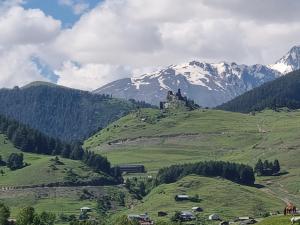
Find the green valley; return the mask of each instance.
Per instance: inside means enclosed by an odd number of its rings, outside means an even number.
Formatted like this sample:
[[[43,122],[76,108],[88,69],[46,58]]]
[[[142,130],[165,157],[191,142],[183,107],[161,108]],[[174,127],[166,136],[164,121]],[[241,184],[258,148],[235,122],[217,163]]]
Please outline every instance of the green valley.
[[[277,176],[257,177],[256,182],[261,188],[250,188],[233,184],[229,187],[230,182],[218,183],[222,181],[211,178],[185,178],[173,184],[163,185],[156,188],[144,199],[142,203],[134,207],[132,211],[157,213],[158,209],[165,210],[172,212],[177,209],[190,209],[193,204],[189,203],[177,206],[172,203],[174,194],[181,191],[180,185],[188,184],[187,180],[192,179],[207,179],[206,184],[190,189],[198,192],[201,197],[211,190],[215,190],[210,201],[208,202],[203,201],[203,206],[210,213],[217,211],[223,217],[251,214],[254,210],[249,207],[259,201],[266,205],[268,210],[276,210],[282,212],[284,205],[290,201],[299,206],[300,202],[299,188],[300,178],[300,170],[298,166],[300,162],[299,151],[299,134],[300,111],[284,109],[275,111],[267,110],[250,114],[244,114],[217,110],[203,109],[191,111],[180,111],[164,112],[152,109],[145,109],[128,115],[115,122],[90,138],[84,144],[85,148],[107,156],[110,161],[116,165],[129,164],[144,164],[148,174],[154,176],[160,168],[175,164],[212,160],[218,160],[240,162],[254,166],[259,158],[271,160],[279,159],[283,174]],[[230,196],[230,189],[237,190],[233,193],[241,193],[236,199]],[[162,188],[168,190],[165,195],[158,194]],[[217,195],[224,195],[229,199],[223,199]],[[209,206],[209,202],[212,204],[216,202],[220,205]],[[240,210],[234,209],[235,204]],[[213,182],[210,187],[208,181]],[[249,190],[249,197],[245,193]],[[214,189],[215,186],[220,188]],[[249,202],[250,198],[253,202]]]

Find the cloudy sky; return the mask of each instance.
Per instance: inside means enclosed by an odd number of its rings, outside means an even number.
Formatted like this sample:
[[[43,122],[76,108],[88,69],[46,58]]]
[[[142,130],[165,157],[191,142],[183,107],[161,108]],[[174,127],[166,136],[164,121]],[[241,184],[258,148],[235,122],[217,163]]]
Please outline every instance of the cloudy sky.
[[[0,0],[0,87],[12,87],[16,85],[21,86],[29,82],[37,80],[51,81],[63,85],[88,90],[93,90],[107,83],[120,78],[134,76],[168,65],[186,62],[192,60],[201,60],[209,62],[232,61],[242,64],[271,64],[285,54],[292,46],[300,44],[300,1],[294,0],[181,0],[6,0]]]

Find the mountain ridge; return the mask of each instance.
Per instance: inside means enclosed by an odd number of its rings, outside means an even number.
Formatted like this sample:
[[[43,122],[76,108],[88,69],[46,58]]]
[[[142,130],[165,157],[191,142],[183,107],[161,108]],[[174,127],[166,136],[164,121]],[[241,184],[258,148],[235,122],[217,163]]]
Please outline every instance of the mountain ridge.
[[[139,106],[147,107],[147,104],[113,98],[108,95],[98,95],[85,91],[68,88],[53,84],[43,83],[37,82],[21,88],[17,87],[10,89],[0,89],[0,114],[12,119],[16,120],[42,132],[51,137],[58,138],[68,141],[82,140],[87,137],[92,133],[107,125],[111,122],[125,115]]]
[[[244,93],[269,81],[275,80],[289,72],[300,68],[300,46],[294,46],[289,52],[274,64],[266,65],[257,64],[253,65],[247,65],[227,62],[211,63],[196,61],[175,65],[171,65],[163,69],[151,73],[147,73],[137,77],[120,79],[105,85],[93,91],[93,93],[110,94],[116,97],[128,99],[133,98],[154,104],[158,105],[160,101],[164,100],[164,93],[169,90],[173,90],[182,89],[183,94],[194,100],[199,105],[207,107],[214,107],[230,100]]]

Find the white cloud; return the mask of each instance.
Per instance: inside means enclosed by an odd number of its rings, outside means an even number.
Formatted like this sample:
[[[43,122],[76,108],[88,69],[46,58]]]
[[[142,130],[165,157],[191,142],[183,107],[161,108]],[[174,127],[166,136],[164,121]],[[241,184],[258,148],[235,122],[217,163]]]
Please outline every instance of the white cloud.
[[[35,64],[30,60],[32,53],[36,50],[32,47],[26,46],[19,46],[13,48],[9,50],[1,51],[0,54],[0,87],[7,87],[11,88],[15,86],[22,86],[30,82],[39,80],[40,81],[46,81],[46,79],[41,75],[39,70]]]
[[[11,8],[5,13],[0,16],[0,29],[2,34],[0,37],[0,45],[7,47],[9,46],[27,44],[38,44],[47,42],[51,40],[58,35],[60,31],[61,23],[58,21],[50,17],[45,15],[41,10],[37,9],[33,9],[25,10],[20,6],[16,6]]]
[[[91,90],[99,88],[100,86],[113,81],[117,78],[124,76],[130,76],[131,70],[125,66],[114,66],[107,64],[87,64],[82,66],[70,61],[68,61],[63,64],[63,67],[59,70],[55,71],[56,74],[60,76],[59,81],[58,79],[58,84],[65,86],[76,88],[84,90]]]
[[[255,0],[251,1],[235,0],[125,0],[106,0],[93,9],[89,10],[88,2],[81,0],[59,0],[61,4],[70,7],[78,14],[84,13],[79,20],[73,27],[62,30],[59,22],[37,10],[25,10],[19,7],[12,7],[21,2],[17,0],[10,6],[6,5],[5,13],[0,14],[0,29],[5,31],[0,37],[0,52],[16,46],[23,46],[30,45],[35,47],[32,53],[48,63],[60,76],[59,83],[64,85],[86,89],[94,89],[106,83],[122,77],[126,77],[151,68],[174,64],[196,59],[208,61],[234,61],[247,64],[258,63],[271,63],[282,56],[289,48],[300,42],[300,15],[297,11],[300,7],[300,1],[288,0],[284,2],[279,0]]]
[[[268,19],[273,16],[274,22],[265,21],[262,16],[257,18],[256,10],[263,6],[265,10],[267,5],[256,2],[256,6],[249,3],[244,4],[251,9],[252,14],[244,12],[245,17],[239,12],[244,11],[242,1],[229,0],[229,5],[236,9],[240,7],[240,11],[231,11],[229,7],[225,7],[222,1],[191,0],[187,1],[181,0],[108,0],[85,15],[70,29],[64,31],[56,41],[56,49],[60,49],[61,53],[68,55],[70,59],[81,63],[112,64],[128,65],[134,68],[138,67],[164,65],[181,62],[191,59],[201,59],[211,61],[218,61],[222,60],[235,61],[242,63],[269,63],[279,57],[298,41],[296,35],[300,29],[300,22],[295,22],[292,31],[285,29],[276,30],[279,35],[274,36],[274,32],[268,27],[290,27],[291,23],[285,23],[282,15],[269,14]],[[278,2],[277,6],[269,6],[273,9],[278,11],[282,4]],[[259,37],[254,38],[258,30],[264,30]],[[280,44],[276,46],[270,45],[270,40]],[[277,55],[266,53],[273,53],[276,48]],[[290,10],[295,14],[295,10]]]
[[[61,25],[60,21],[55,20],[50,17],[45,15],[41,10],[33,9],[26,10],[19,6],[16,5],[22,1],[16,1],[11,6],[5,5],[6,8],[0,16],[0,28],[1,32],[0,41],[0,87],[12,87],[16,85],[21,86],[29,82],[37,80],[46,80],[42,75],[40,70],[36,64],[32,61],[32,57],[38,55],[42,48],[55,38],[59,34]]]
[[[24,3],[24,0],[0,0],[0,12],[1,14],[6,12],[9,9],[14,6],[20,5],[20,4]]]
[[[58,3],[61,5],[70,7],[75,15],[80,15],[89,10],[90,6],[90,4],[85,0],[58,0]]]

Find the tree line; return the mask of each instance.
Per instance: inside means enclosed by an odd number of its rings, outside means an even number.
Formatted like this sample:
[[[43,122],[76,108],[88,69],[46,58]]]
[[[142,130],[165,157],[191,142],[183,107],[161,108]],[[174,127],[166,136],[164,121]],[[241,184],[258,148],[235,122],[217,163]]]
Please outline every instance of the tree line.
[[[16,217],[16,223],[12,222],[9,222],[10,215],[10,211],[9,207],[8,207],[2,203],[0,203],[0,224],[3,225],[11,225],[15,224],[20,225],[54,225],[56,217],[55,214],[47,212],[36,213],[35,209],[32,207],[25,207],[21,209],[18,213]]]
[[[210,177],[222,177],[229,180],[240,184],[249,185],[253,185],[255,181],[255,177],[254,173],[253,168],[247,165],[235,163],[219,161],[206,161],[202,162],[192,163],[180,165],[173,165],[169,167],[163,168],[159,170],[156,179],[156,185],[167,183],[172,183],[177,181],[183,177],[191,174],[195,174]]]
[[[67,143],[55,138],[52,138],[38,131],[16,121],[12,120],[0,115],[0,133],[5,134],[10,141],[14,144],[14,146],[24,152],[28,152],[33,153],[51,155],[57,155],[74,160],[80,160],[95,171],[98,172],[103,172],[111,175],[117,178],[121,178],[121,174],[118,168],[111,168],[111,165],[107,158],[93,152],[82,149],[82,143],[78,142]],[[15,162],[20,158],[16,155],[11,155],[15,160],[12,161]]]
[[[279,173],[281,169],[279,161],[276,159],[275,158],[274,162],[270,162],[267,160],[264,161],[264,162],[260,159],[259,159],[255,166],[254,170],[258,176],[271,176]]]
[[[52,225],[56,224],[56,222],[60,221],[60,217],[58,219],[54,213],[44,211],[40,213],[36,212],[35,208],[30,206],[26,206],[22,208],[17,212],[16,216],[16,220],[14,221],[9,220],[11,215],[10,208],[4,204],[0,202],[0,224],[3,225]],[[71,225],[139,225],[140,223],[134,220],[130,220],[127,216],[124,215],[115,217],[114,219],[108,219],[104,218],[95,220],[80,220],[74,216],[69,223]],[[169,222],[165,222],[159,221],[154,224],[161,225],[177,225],[177,223]]]
[[[7,166],[9,169],[14,170],[20,169],[27,165],[23,160],[24,160],[24,156],[23,153],[11,153],[6,161],[3,160],[2,156],[0,156],[0,166]],[[3,170],[1,170],[0,172],[3,176]]]

